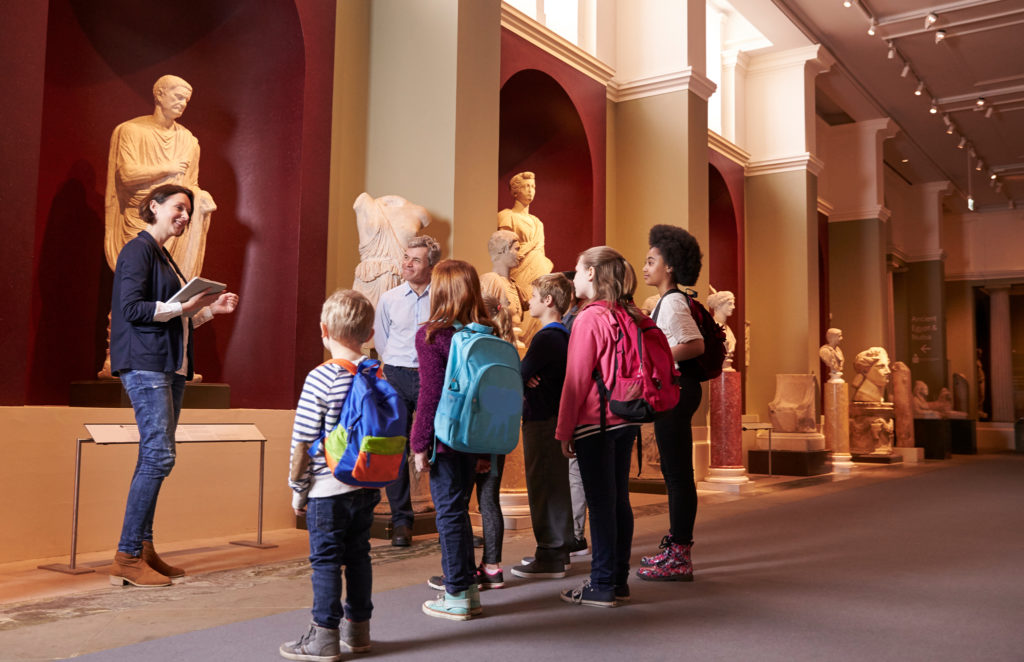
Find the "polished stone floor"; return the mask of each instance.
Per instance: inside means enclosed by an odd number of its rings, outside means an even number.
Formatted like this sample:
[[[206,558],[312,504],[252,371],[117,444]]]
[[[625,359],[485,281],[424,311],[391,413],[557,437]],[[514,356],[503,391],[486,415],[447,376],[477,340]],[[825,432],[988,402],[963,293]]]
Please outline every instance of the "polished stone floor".
[[[263,550],[229,544],[229,538],[197,540],[160,548],[171,563],[185,567],[190,574],[170,588],[143,589],[108,585],[109,554],[81,554],[77,565],[94,569],[95,573],[73,576],[37,569],[40,563],[67,563],[67,558],[41,559],[0,566],[0,660],[47,660],[62,659],[182,633],[308,607],[310,596],[306,532],[298,530],[265,531],[264,539],[279,546]],[[711,520],[881,481],[892,480],[978,459],[960,456],[954,459],[902,466],[863,465],[852,473],[803,478],[754,476],[754,488],[741,495],[701,491],[697,526]],[[436,536],[418,536],[411,548],[393,548],[385,541],[373,541],[374,590],[384,591],[423,583],[428,576],[439,573],[439,551]],[[636,524],[634,558],[654,550],[667,525],[667,506],[663,495],[632,494]],[[508,568],[533,551],[533,537],[528,530],[506,530],[503,555],[507,581],[511,577]],[[699,544],[694,557],[698,575],[700,568]]]

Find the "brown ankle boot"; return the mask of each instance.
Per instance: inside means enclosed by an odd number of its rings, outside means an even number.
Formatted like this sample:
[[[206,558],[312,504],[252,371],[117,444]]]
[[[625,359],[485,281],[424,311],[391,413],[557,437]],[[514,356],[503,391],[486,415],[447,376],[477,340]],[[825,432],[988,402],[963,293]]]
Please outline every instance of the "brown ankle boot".
[[[127,583],[141,587],[151,587],[168,586],[172,583],[169,578],[150,567],[141,556],[133,557],[124,552],[118,551],[115,556],[110,572],[110,581],[112,585],[121,586]]]
[[[143,560],[153,569],[161,574],[171,578],[179,578],[185,576],[185,570],[181,568],[169,565],[159,557],[151,541],[143,541],[142,554]]]

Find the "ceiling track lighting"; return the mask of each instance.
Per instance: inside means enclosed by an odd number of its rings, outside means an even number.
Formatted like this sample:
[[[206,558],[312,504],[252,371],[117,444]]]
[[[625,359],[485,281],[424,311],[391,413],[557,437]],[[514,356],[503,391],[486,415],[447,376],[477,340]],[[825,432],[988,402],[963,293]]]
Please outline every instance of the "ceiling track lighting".
[[[947,126],[945,131],[947,135],[953,135],[955,131],[955,126],[951,124],[947,125]]]
[[[909,75],[911,68],[909,63],[905,63],[900,73],[901,78],[905,78]]]
[[[932,101],[932,102],[929,109],[929,113],[932,114],[937,114],[938,112],[938,108],[934,101]]]
[[[994,112],[994,108],[990,105],[985,112],[984,116],[986,117],[984,118],[991,118]]]
[[[914,92],[915,96],[920,96],[923,94],[925,87],[923,82],[919,82],[919,83]]]
[[[938,21],[938,16],[933,12],[928,14],[925,18],[925,28],[927,29],[934,25]]]
[[[986,101],[983,97],[979,97],[976,101],[976,105],[979,107],[983,107],[985,105]]]
[[[964,149],[966,145],[966,141],[967,142],[965,137],[961,137],[959,142],[957,146],[958,149]]]
[[[888,50],[887,59],[892,60],[896,58],[896,50],[894,46],[891,41],[888,44]]]
[[[984,163],[983,161],[979,159],[976,163],[975,168],[975,170],[981,172],[984,168]]]
[[[997,174],[993,173],[990,176],[990,180],[993,181],[997,180]]]
[[[851,0],[843,0],[843,6],[846,8],[851,8],[853,4]]]
[[[866,33],[870,36],[875,36],[876,32],[876,24],[874,20],[872,20]]]
[[[938,44],[943,41],[946,37],[946,31],[941,29],[935,32],[935,43]]]

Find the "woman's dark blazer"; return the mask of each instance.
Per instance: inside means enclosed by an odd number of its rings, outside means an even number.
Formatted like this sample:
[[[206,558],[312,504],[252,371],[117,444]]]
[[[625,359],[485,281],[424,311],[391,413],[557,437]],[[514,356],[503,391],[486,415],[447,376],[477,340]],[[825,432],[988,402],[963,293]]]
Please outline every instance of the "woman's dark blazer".
[[[140,370],[175,373],[182,364],[183,330],[181,317],[177,317],[165,322],[153,322],[157,301],[167,302],[181,287],[177,272],[169,253],[147,232],[143,231],[125,245],[118,257],[114,274],[111,309],[110,353],[112,373],[117,376],[121,371]],[[193,377],[192,333],[192,321],[188,319],[189,331],[187,378]]]

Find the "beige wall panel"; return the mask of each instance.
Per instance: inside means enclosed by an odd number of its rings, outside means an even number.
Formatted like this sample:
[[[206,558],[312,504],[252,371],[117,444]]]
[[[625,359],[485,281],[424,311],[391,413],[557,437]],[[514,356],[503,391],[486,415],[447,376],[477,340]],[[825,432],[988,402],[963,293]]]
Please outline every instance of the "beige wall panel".
[[[365,190],[366,179],[367,121],[367,99],[369,83],[369,50],[370,0],[338,0],[336,17],[333,110],[331,145],[331,163],[326,288],[327,295],[337,289],[351,287],[354,280],[354,270],[359,261],[358,246],[358,234],[352,205],[357,196]]]
[[[885,260],[886,248],[886,225],[877,218],[829,224],[830,298],[833,325],[842,329],[844,337],[843,345],[849,364],[858,352],[872,346],[883,346],[886,335],[887,277]],[[853,372],[844,369],[844,378],[851,379]],[[892,353],[894,348],[888,347]]]
[[[76,439],[88,436],[84,423],[135,423],[131,410],[52,407],[0,407],[0,457],[0,500],[4,505],[0,536],[0,563],[13,561],[69,555],[73,494]],[[239,539],[254,539],[256,529],[259,444],[255,443],[179,444],[175,468],[162,487],[154,528],[156,544],[210,537],[235,536]],[[118,542],[126,498],[137,455],[137,445],[106,445],[83,444],[78,549],[82,553],[109,550],[112,557]],[[180,423],[253,423],[266,437],[264,504],[264,531],[293,527],[295,522],[287,480],[293,410],[207,410],[185,409]]]
[[[805,170],[748,177],[746,183],[746,293],[746,314],[751,323],[750,340],[750,366],[747,376],[746,412],[760,415],[762,421],[768,421],[768,405],[775,393],[775,375],[781,373],[818,373],[817,348],[819,344],[818,313],[817,193],[816,178]]]

